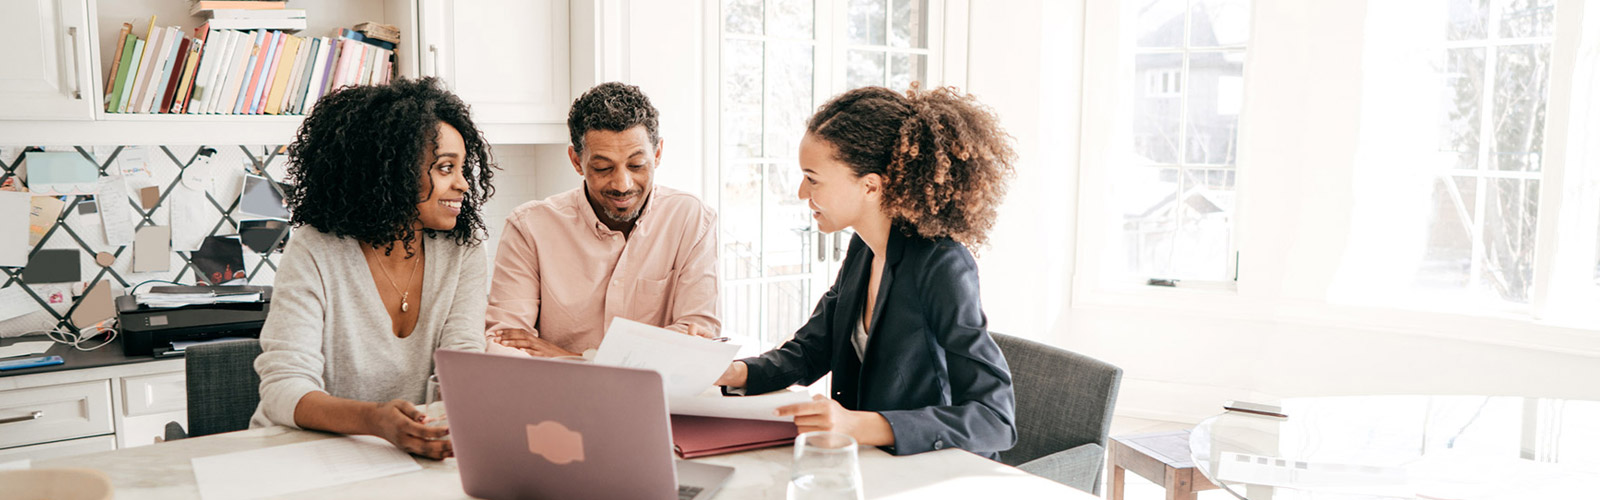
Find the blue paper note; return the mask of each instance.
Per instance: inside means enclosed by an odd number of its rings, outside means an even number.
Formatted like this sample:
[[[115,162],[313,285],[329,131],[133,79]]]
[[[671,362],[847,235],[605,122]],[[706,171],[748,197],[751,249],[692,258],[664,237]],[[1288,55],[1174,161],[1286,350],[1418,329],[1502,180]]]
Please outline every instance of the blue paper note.
[[[27,183],[30,190],[33,194],[52,195],[96,194],[99,175],[97,166],[77,152],[31,152],[26,155]]]

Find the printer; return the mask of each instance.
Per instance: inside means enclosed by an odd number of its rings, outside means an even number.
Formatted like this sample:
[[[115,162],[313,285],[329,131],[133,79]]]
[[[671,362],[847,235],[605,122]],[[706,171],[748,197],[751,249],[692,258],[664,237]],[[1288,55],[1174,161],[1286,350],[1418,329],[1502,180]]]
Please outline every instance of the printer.
[[[146,356],[180,352],[172,349],[173,342],[200,341],[226,337],[257,337],[269,311],[272,286],[158,286],[145,293],[123,295],[115,299],[125,354],[129,356]]]

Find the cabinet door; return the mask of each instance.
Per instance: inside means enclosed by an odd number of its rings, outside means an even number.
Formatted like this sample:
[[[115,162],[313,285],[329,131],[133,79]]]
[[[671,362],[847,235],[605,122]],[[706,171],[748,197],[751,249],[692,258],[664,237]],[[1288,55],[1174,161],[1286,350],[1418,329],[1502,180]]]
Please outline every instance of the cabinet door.
[[[89,120],[93,118],[95,102],[99,94],[92,83],[96,79],[90,69],[89,50],[91,36],[87,21],[85,0],[7,0],[6,15],[0,17],[0,81],[0,119],[60,119]]]
[[[569,2],[565,0],[422,0],[420,11],[420,67],[422,75],[442,77],[458,95],[471,106],[474,118],[479,123],[564,123],[571,98],[569,75]]]

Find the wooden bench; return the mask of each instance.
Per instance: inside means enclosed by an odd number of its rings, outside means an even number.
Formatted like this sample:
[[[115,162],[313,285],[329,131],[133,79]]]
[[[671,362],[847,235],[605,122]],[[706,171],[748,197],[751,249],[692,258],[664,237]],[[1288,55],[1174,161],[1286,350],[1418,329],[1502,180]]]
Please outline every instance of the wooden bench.
[[[1130,470],[1142,477],[1160,485],[1166,490],[1166,500],[1195,500],[1197,492],[1218,488],[1196,469],[1190,454],[1189,441],[1190,431],[1184,430],[1115,437],[1111,438],[1108,453],[1112,471],[1112,479],[1109,492],[1110,500],[1123,500],[1125,473]]]

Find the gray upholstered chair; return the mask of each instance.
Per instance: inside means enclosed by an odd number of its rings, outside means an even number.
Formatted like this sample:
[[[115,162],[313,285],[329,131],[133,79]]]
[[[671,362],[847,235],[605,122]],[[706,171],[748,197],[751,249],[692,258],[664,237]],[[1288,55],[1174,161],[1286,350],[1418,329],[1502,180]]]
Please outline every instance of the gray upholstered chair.
[[[1028,472],[1098,495],[1105,463],[1109,429],[1122,372],[1120,368],[1098,360],[1062,349],[1015,337],[991,332],[1005,357],[1012,373],[1016,402],[1016,421],[1019,437],[1015,447],[1000,454],[1000,461]]]
[[[258,339],[249,339],[193,345],[185,350],[188,427],[187,432],[175,422],[168,422],[166,429],[166,440],[200,436],[246,429],[259,401],[259,376],[253,367],[256,357],[262,353]]]

